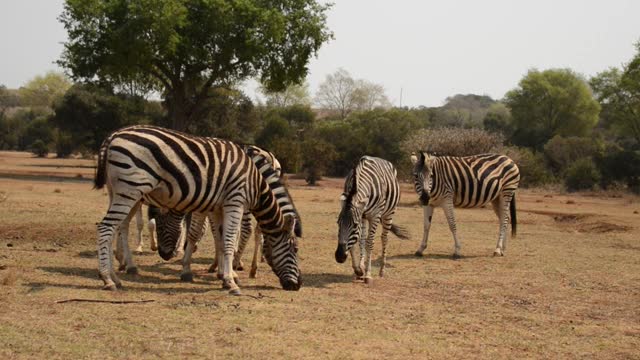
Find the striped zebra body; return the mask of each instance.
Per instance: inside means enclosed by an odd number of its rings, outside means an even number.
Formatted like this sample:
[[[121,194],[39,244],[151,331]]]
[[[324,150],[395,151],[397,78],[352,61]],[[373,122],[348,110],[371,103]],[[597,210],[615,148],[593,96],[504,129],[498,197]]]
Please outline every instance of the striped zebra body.
[[[279,162],[272,153],[258,147],[252,145],[248,145],[243,148],[252,159],[260,172],[267,181],[276,198],[277,201],[285,216],[291,216],[299,220],[299,216],[284,185],[280,182],[281,170],[281,166]],[[264,241],[264,237],[260,228],[259,223],[256,223],[255,228],[252,227],[252,216],[251,212],[245,210],[242,219],[240,233],[237,250],[234,256],[233,270],[243,270],[243,265],[241,261],[241,257],[253,229],[255,243],[251,269],[249,277],[254,279],[257,271],[257,263],[261,248]],[[196,242],[188,242],[186,246],[181,277],[182,281],[193,281],[193,274],[191,270],[191,257],[197,246]],[[219,261],[218,256],[215,256],[213,264],[209,267],[209,272],[214,272],[221,269],[218,267]],[[302,236],[301,231],[300,221],[296,221],[295,226],[295,233],[298,237]],[[223,275],[218,271],[218,277]]]
[[[347,252],[351,252],[352,264],[355,274],[358,278],[363,277],[366,284],[371,282],[371,256],[373,249],[375,234],[378,224],[382,223],[382,262],[379,275],[384,277],[387,249],[387,235],[390,230],[399,237],[406,238],[406,234],[398,227],[392,224],[392,218],[399,200],[400,193],[396,170],[391,163],[383,159],[367,156],[363,156],[347,176],[341,200],[341,211],[338,218],[338,244],[335,254],[336,262],[341,263],[346,262]],[[360,243],[360,257],[357,261],[354,244]],[[365,228],[365,221],[369,224],[366,240],[362,241]]]
[[[491,203],[500,223],[500,232],[494,255],[503,255],[506,248],[506,230],[510,216],[512,227],[512,236],[516,235],[515,193],[518,187],[520,176],[518,166],[507,156],[495,154],[486,154],[462,157],[436,156],[421,152],[417,155],[412,154],[411,160],[414,165],[413,173],[415,189],[424,208],[424,230],[422,243],[416,252],[416,256],[422,256],[426,248],[434,207],[442,207],[446,216],[455,243],[454,257],[460,257],[461,244],[457,232],[457,228],[453,211],[454,207],[475,208]]]
[[[271,249],[269,262],[285,290],[298,290],[301,283],[300,272],[297,263],[297,240],[293,232],[295,221],[291,215],[286,217],[268,183],[241,146],[225,140],[197,137],[174,131],[152,126],[133,126],[116,131],[106,139],[100,149],[95,183],[96,189],[107,185],[110,197],[109,210],[98,226],[99,271],[107,289],[115,289],[119,282],[113,270],[110,253],[112,237],[121,225],[125,226],[143,201],[164,210],[162,224],[158,224],[158,252],[163,259],[168,260],[173,256],[184,214],[193,213],[191,229],[199,229],[188,234],[188,241],[199,239],[204,229],[204,220],[208,215],[216,226],[212,226],[217,249],[223,258],[223,286],[233,293],[240,293],[231,267],[241,220],[245,209],[249,209],[257,219]]]

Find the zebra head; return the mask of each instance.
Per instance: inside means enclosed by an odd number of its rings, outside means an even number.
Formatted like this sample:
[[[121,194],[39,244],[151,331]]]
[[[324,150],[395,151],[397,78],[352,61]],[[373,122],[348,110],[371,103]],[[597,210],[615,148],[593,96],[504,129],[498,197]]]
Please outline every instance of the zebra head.
[[[432,184],[432,176],[433,162],[435,161],[435,157],[428,154],[420,150],[418,157],[415,153],[411,153],[411,161],[414,166],[413,173],[414,185],[416,193],[420,196],[420,201],[423,206],[429,205],[430,195]]]
[[[264,233],[263,255],[274,272],[277,275],[284,290],[299,290],[302,284],[302,279],[300,270],[298,264],[298,242],[295,229],[298,222],[295,216],[285,214],[283,230],[275,233]]]
[[[347,177],[345,192],[340,196],[341,206],[341,211],[338,217],[338,245],[335,254],[335,258],[338,263],[344,263],[347,258],[347,253],[353,245],[357,243],[361,235],[361,226],[362,216],[366,202],[362,200],[356,200],[357,189],[356,186],[356,178],[353,171]]]
[[[160,214],[156,215],[155,219],[158,242],[158,252],[161,258],[165,260],[170,260],[175,254],[176,245],[182,232],[182,226],[185,215],[169,210],[162,210]]]

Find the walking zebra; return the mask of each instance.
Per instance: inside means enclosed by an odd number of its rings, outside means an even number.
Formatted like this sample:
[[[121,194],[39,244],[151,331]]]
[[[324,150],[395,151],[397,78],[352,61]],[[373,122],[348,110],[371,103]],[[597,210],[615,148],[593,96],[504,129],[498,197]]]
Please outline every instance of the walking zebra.
[[[494,255],[503,256],[506,249],[506,230],[510,212],[512,236],[516,236],[517,225],[515,193],[518,187],[520,175],[517,165],[508,156],[493,154],[487,154],[463,157],[435,156],[421,151],[418,156],[411,154],[411,160],[414,165],[413,173],[415,189],[420,198],[424,211],[424,230],[422,243],[416,252],[416,256],[422,256],[426,247],[434,209],[437,205],[442,207],[446,216],[455,244],[454,258],[460,257],[461,245],[457,234],[453,207],[471,208],[481,207],[491,202],[500,223],[500,232]]]
[[[265,256],[285,290],[298,290],[301,285],[301,275],[298,267],[297,240],[293,231],[296,221],[293,216],[286,216],[277,200],[277,196],[289,196],[272,192],[269,181],[279,182],[272,171],[259,171],[242,147],[232,142],[218,139],[198,137],[158,127],[141,125],[124,128],[113,133],[104,141],[100,149],[95,184],[98,189],[107,185],[110,199],[109,208],[106,215],[98,225],[98,242],[99,272],[104,284],[104,289],[115,290],[120,282],[112,268],[111,241],[120,226],[127,226],[131,217],[141,205],[142,201],[162,209],[166,216],[158,217],[158,252],[165,261],[171,258],[181,229],[184,213],[193,213],[192,222],[187,240],[199,239],[203,230],[205,217],[209,216],[216,226],[212,227],[220,262],[223,267],[223,288],[229,289],[232,294],[240,294],[231,266],[236,246],[236,240],[244,209],[249,209],[256,218],[265,236]],[[263,158],[255,163],[270,168]],[[261,174],[268,174],[267,179]]]
[[[371,256],[373,249],[375,232],[379,222],[382,224],[382,262],[379,274],[383,278],[386,264],[387,246],[387,236],[390,229],[398,237],[406,239],[407,235],[405,231],[392,223],[392,218],[399,200],[400,193],[396,170],[391,163],[383,159],[367,156],[363,156],[347,176],[341,198],[341,211],[338,218],[338,245],[334,257],[339,264],[347,260],[347,251],[351,252],[353,269],[357,277],[363,277],[366,284],[371,283]],[[361,243],[360,261],[356,260],[354,244],[360,241],[364,227],[364,220],[368,221],[369,226],[365,244]]]

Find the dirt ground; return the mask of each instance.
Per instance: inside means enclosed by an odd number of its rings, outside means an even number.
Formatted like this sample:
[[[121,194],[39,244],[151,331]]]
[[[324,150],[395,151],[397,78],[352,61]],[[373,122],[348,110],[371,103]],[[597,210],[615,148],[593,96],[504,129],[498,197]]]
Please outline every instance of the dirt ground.
[[[389,264],[385,278],[377,277],[378,261],[374,263],[374,282],[370,286],[354,281],[349,263],[337,264],[334,259],[341,179],[326,179],[317,187],[306,187],[298,180],[289,180],[291,192],[302,218],[304,233],[300,249],[304,286],[299,292],[284,292],[266,263],[259,266],[257,279],[249,279],[246,271],[239,273],[243,297],[232,297],[220,288],[222,283],[206,272],[213,255],[212,236],[207,234],[194,258],[195,282],[180,283],[178,261],[165,262],[148,248],[148,235],[145,230],[145,252],[135,256],[140,272],[138,276],[122,274],[124,289],[117,292],[103,292],[97,275],[96,224],[105,214],[108,196],[91,188],[92,160],[33,159],[29,154],[0,151],[0,359],[27,358],[293,358],[363,359],[370,358],[563,358],[640,359],[640,200],[629,195],[572,194],[527,190],[518,192],[518,237],[509,241],[505,257],[492,257],[499,225],[491,208],[456,211],[464,258],[452,260],[453,241],[441,209],[435,212],[428,250],[422,259],[413,255],[422,237],[422,210],[410,185],[406,183],[394,222],[409,229],[410,241],[390,237]],[[152,300],[145,303],[123,304],[58,301],[71,299],[122,300]],[[381,242],[377,239],[374,259],[379,256]],[[251,247],[242,259],[248,265]]]

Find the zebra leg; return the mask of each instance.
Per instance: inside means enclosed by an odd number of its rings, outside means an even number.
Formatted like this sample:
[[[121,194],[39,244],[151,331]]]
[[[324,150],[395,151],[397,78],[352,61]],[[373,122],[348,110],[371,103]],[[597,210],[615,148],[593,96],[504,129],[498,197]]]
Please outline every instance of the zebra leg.
[[[423,227],[423,238],[419,248],[415,253],[415,256],[421,257],[426,249],[427,247],[428,240],[432,218],[434,210],[434,206],[428,205],[423,207],[424,222]]]
[[[182,260],[182,271],[180,277],[181,281],[186,282],[193,282],[193,274],[191,268],[191,263],[192,255],[195,250],[197,244],[200,240],[204,231],[205,226],[206,214],[194,213],[191,217],[190,223],[187,232],[187,243]]]
[[[154,219],[150,219],[148,223],[148,230],[150,234],[150,249],[154,252],[158,250],[158,245],[156,235],[156,220]]]
[[[129,245],[128,238],[130,221],[133,214],[137,214],[141,213],[140,210],[141,204],[140,202],[132,208],[131,212],[127,218],[123,222],[120,226],[119,233],[119,240],[116,245],[122,248],[118,252],[122,252],[123,260],[121,267],[124,265],[124,269],[119,270],[126,270],[126,274],[138,274],[138,270],[133,260],[133,257]]]
[[[365,284],[372,284],[371,265],[371,257],[373,250],[374,242],[374,238],[377,227],[379,221],[379,217],[378,219],[369,219],[369,227],[368,234],[366,240],[364,263],[364,280]]]
[[[121,224],[129,219],[132,209],[135,208],[139,201],[139,196],[135,197],[128,194],[118,193],[112,196],[113,193],[109,187],[110,203],[109,208],[105,216],[97,226],[97,245],[99,265],[99,274],[104,283],[103,290],[115,290],[122,285],[113,269],[112,256],[112,242]]]
[[[243,215],[241,226],[240,237],[237,250],[234,256],[234,260],[233,267],[235,270],[242,271],[244,270],[244,265],[241,259],[249,239],[251,235],[252,228],[251,219],[251,213],[246,211]]]
[[[138,253],[142,253],[143,251],[143,239],[142,235],[143,229],[144,223],[143,225],[142,207],[141,205],[136,213],[137,236],[137,246],[135,252]]]
[[[223,288],[228,289],[230,294],[235,295],[239,295],[241,294],[239,286],[237,284],[237,276],[232,266],[233,264],[233,260],[237,245],[237,239],[241,224],[243,215],[243,209],[241,205],[229,204],[225,204],[223,207],[222,235],[221,241],[223,253],[223,262],[219,263],[223,270]]]
[[[357,280],[358,280],[362,279],[364,274],[363,267],[361,267],[361,256],[363,253],[361,250],[359,255],[356,249],[356,246],[352,246],[350,250],[351,257],[352,261],[352,266]]]
[[[256,278],[257,269],[258,265],[258,258],[262,258],[262,254],[261,250],[262,244],[264,240],[260,228],[257,223],[254,229],[254,249],[252,261],[251,268],[249,275],[250,278]]]
[[[385,270],[386,264],[387,250],[388,236],[388,232],[390,231],[392,224],[392,213],[391,215],[386,216],[381,219],[382,228],[381,235],[382,248],[381,265],[379,272],[379,277],[384,277]]]
[[[495,256],[504,256],[504,251],[506,251],[507,233],[507,229],[509,217],[509,208],[510,202],[513,196],[512,194],[501,194],[497,199],[492,202],[493,207],[495,212],[498,217],[499,223],[499,236],[496,248],[493,254]]]
[[[364,236],[364,231],[366,228],[366,219],[362,219],[360,225],[360,235],[358,243],[359,249],[359,257],[356,251],[356,246],[351,246],[350,253],[352,261],[352,267],[357,280],[363,279],[364,273],[364,265],[365,247],[365,243],[366,239]]]
[[[450,230],[452,233],[454,240],[455,249],[454,250],[453,258],[457,259],[461,257],[461,244],[457,234],[457,228],[454,213],[454,207],[452,199],[448,199],[443,205],[443,209],[445,213],[449,226]]]

